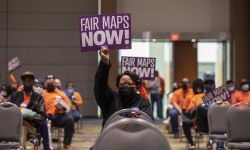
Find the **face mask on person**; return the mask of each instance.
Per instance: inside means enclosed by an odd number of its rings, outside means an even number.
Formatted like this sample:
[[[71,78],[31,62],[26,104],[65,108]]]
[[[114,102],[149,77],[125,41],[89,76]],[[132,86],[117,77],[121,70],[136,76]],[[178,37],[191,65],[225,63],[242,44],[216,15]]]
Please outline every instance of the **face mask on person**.
[[[23,90],[26,94],[30,94],[32,92],[33,88],[33,87],[29,85],[25,85],[23,86]]]
[[[135,99],[134,98],[135,94],[136,96],[136,91],[135,87],[130,87],[124,86],[126,87],[119,87],[118,92],[119,96],[120,94],[120,98],[121,100],[123,105],[127,106],[133,103]]]
[[[41,94],[42,92],[42,88],[41,87],[37,87],[33,86],[33,89],[36,93]]]
[[[232,86],[228,88],[229,92],[233,92],[235,90],[235,86]]]
[[[53,92],[55,90],[55,86],[52,84],[48,84],[47,87],[47,91],[49,92]]]
[[[201,88],[196,88],[195,92],[198,93],[202,93],[203,92]]]
[[[0,94],[0,96],[5,97],[7,97],[7,92],[5,91],[1,91]]]
[[[241,87],[242,91],[246,92],[249,91],[249,84],[243,84]]]
[[[74,90],[73,89],[69,89],[67,90],[70,95],[73,95]]]
[[[186,90],[188,89],[188,84],[186,83],[185,82],[182,86],[183,89]]]

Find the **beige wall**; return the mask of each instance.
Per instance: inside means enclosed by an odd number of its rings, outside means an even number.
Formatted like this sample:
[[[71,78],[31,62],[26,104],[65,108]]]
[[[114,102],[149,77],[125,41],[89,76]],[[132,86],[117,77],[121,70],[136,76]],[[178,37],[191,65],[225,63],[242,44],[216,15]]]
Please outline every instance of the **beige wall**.
[[[119,0],[117,4],[117,12],[128,12],[132,14],[132,21],[133,31],[138,32],[146,31],[161,32],[222,32],[229,31],[229,0],[142,0],[144,1],[136,0]]]
[[[14,73],[18,79],[22,71],[29,70],[34,72],[37,77],[43,79],[48,74],[53,74],[59,78],[62,79],[63,83],[70,81],[76,83],[76,88],[83,96],[85,105],[82,111],[84,116],[97,116],[97,107],[94,98],[93,90],[94,82],[94,76],[97,66],[97,52],[80,53],[80,43],[78,25],[80,16],[92,14],[97,14],[98,8],[97,0],[76,0],[72,1],[64,0],[21,0],[9,0],[8,15],[8,32],[8,60],[16,56],[18,56],[23,66]],[[6,53],[6,37],[6,0],[0,0],[0,70],[2,75],[1,82],[6,79],[4,66],[6,61],[5,57]]]

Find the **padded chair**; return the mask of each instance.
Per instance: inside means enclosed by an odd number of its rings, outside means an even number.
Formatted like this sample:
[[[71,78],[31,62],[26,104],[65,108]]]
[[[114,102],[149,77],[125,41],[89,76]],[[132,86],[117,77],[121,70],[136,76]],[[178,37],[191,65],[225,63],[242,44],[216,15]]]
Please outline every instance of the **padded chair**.
[[[245,149],[249,150],[250,148],[250,129],[249,131],[250,123],[250,104],[248,103],[237,103],[229,108],[227,112],[227,127],[228,125],[227,131],[228,139],[227,148],[230,149]]]
[[[228,103],[228,105],[221,103],[215,103],[211,105],[208,110],[208,120],[209,132],[208,136],[209,142],[211,145],[211,146],[216,142],[225,142],[227,139],[227,121],[226,116],[228,108],[229,110],[230,105]]]
[[[164,135],[159,131],[158,127],[151,123],[143,119],[137,118],[125,118],[127,119],[122,119],[115,122],[106,127],[97,139],[96,143],[93,148],[93,150],[169,150],[171,149],[169,144]]]
[[[0,130],[0,149],[19,149],[21,145],[21,139],[22,119],[23,121],[21,112],[18,107],[14,104],[7,102],[2,102],[4,103],[0,103],[0,123],[1,121]]]
[[[133,118],[135,113],[136,115],[137,113],[137,117],[143,119],[152,123],[153,123],[153,121],[147,114],[142,111],[133,109],[124,109],[120,110],[111,115],[108,119],[104,125],[104,128],[108,126],[110,124],[119,120],[126,118]]]

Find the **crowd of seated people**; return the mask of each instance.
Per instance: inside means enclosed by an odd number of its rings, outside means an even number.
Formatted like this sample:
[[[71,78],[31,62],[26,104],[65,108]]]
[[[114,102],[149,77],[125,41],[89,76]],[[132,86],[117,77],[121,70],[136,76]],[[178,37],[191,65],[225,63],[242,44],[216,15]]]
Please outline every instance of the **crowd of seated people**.
[[[169,104],[168,110],[168,115],[170,118],[170,123],[172,131],[174,138],[179,138],[179,130],[183,130],[186,138],[188,142],[190,150],[195,149],[195,144],[193,140],[191,129],[193,129],[197,132],[208,133],[209,130],[208,125],[208,120],[207,116],[208,108],[208,104],[204,103],[202,97],[206,94],[216,89],[215,82],[213,79],[208,79],[204,81],[200,79],[195,79],[192,83],[192,88],[189,88],[190,82],[187,78],[184,78],[180,84],[174,83],[173,87],[173,91],[169,94],[168,98]],[[250,96],[249,83],[246,79],[242,79],[240,85],[240,89],[236,89],[235,83],[231,80],[229,80],[224,84],[228,85],[228,91],[230,92],[231,98],[223,102],[223,103],[232,105],[241,102],[245,102],[250,103]],[[217,143],[217,149],[224,149],[223,143]],[[180,127],[182,124],[182,129]]]
[[[25,127],[27,131],[27,135],[21,135],[24,136],[28,136],[24,138],[31,139],[36,138],[43,141],[43,150],[49,150],[53,149],[53,147],[50,130],[50,126],[60,128],[64,128],[64,139],[63,143],[65,149],[72,149],[71,144],[74,133],[74,123],[81,119],[81,112],[80,110],[83,103],[82,97],[79,92],[75,91],[74,86],[72,82],[67,83],[64,90],[60,81],[60,80],[55,78],[55,76],[51,75],[46,76],[44,81],[40,79],[36,79],[34,73],[27,71],[20,76],[21,83],[17,82],[12,72],[10,75],[10,84],[2,84],[0,87],[0,102],[10,102],[16,104],[19,108],[22,114],[23,118],[23,127]]]

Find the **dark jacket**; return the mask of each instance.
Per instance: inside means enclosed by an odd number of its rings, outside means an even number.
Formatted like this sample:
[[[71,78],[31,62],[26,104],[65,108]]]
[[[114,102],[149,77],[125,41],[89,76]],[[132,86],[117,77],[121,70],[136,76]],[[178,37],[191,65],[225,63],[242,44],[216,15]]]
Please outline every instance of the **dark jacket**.
[[[43,99],[41,95],[33,91],[31,96],[30,98],[30,102],[27,106],[26,108],[31,110],[37,113],[37,114],[33,116],[33,117],[28,120],[27,121],[36,127],[36,128],[40,126],[42,122],[44,122],[46,118],[45,108]],[[21,107],[20,106],[24,100],[24,97],[23,92],[16,92],[11,95],[10,103],[11,102],[15,104],[19,107]]]
[[[108,65],[100,61],[95,77],[95,85],[94,90],[95,96],[97,103],[101,109],[102,117],[103,117],[103,121],[102,125],[104,125],[108,118],[114,113],[119,110],[127,108],[131,108],[136,107],[140,110],[146,113],[149,117],[153,119],[152,107],[148,100],[144,99],[141,95],[137,94],[134,98],[136,99],[134,103],[133,103],[129,106],[123,106],[121,103],[119,95],[115,92],[108,86],[108,82],[109,70],[111,65]]]

